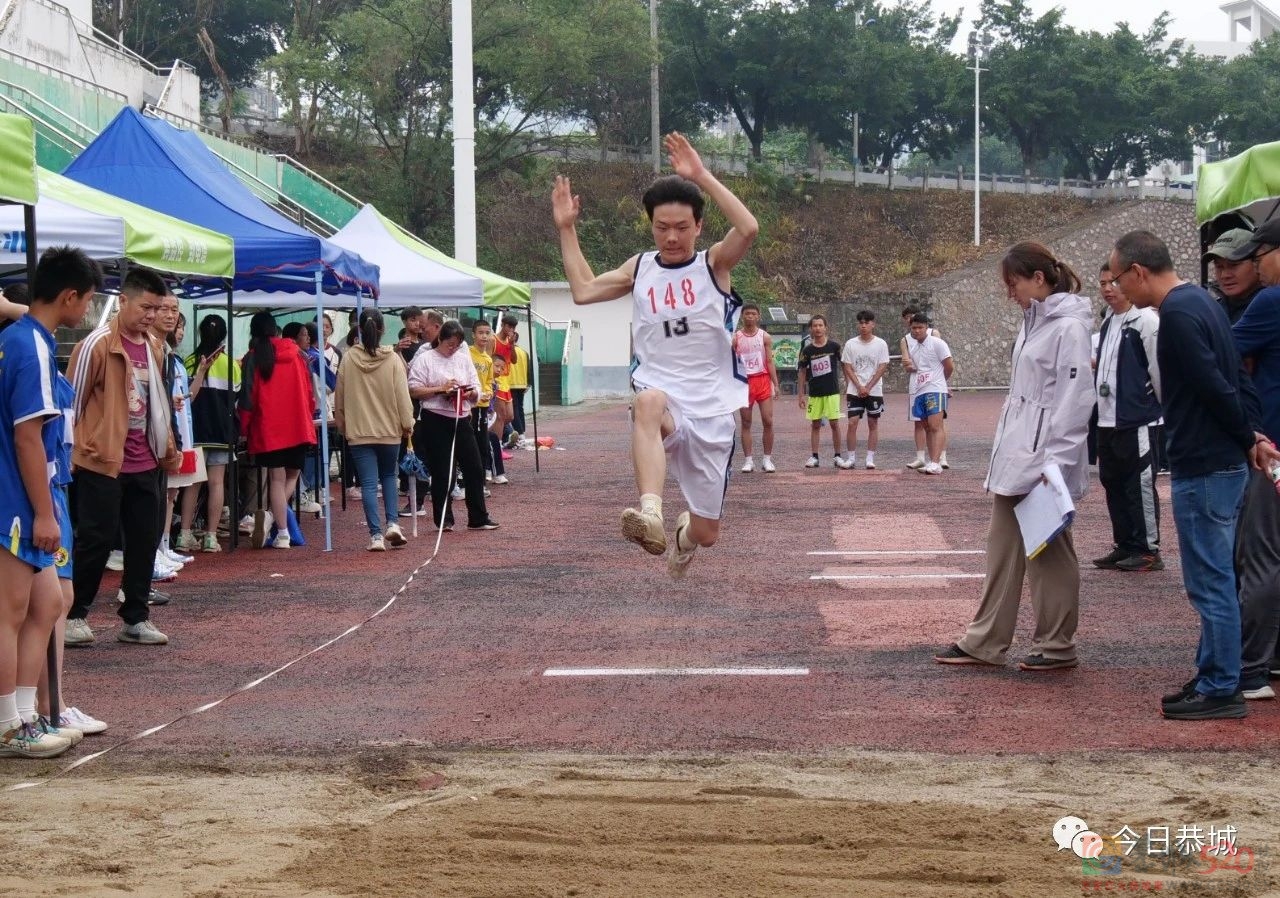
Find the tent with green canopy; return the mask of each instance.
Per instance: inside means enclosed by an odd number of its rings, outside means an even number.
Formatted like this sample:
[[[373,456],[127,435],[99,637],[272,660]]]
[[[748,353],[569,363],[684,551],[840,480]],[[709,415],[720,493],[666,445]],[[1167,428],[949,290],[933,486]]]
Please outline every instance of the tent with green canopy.
[[[33,121],[25,116],[10,114],[0,114],[0,201],[33,206],[38,198],[36,170],[35,134]]]
[[[91,257],[105,263],[123,260],[190,278],[218,280],[234,276],[234,244],[230,237],[122,199],[44,169],[37,170],[40,194],[36,207],[40,223],[37,253],[51,246],[75,245]],[[0,207],[0,267],[26,266],[21,212],[16,207]]]
[[[1202,251],[1207,249],[1222,233],[1233,228],[1244,227],[1251,230],[1280,211],[1280,141],[1254,146],[1237,155],[1221,161],[1200,165],[1197,181],[1196,222],[1199,227]],[[1206,259],[1202,263],[1201,282],[1208,283],[1208,263]]]

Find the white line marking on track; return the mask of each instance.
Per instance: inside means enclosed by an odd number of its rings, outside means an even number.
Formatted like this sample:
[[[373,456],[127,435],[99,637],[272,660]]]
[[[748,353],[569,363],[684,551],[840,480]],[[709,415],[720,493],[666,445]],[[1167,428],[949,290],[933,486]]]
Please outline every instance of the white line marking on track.
[[[939,550],[921,549],[919,550],[888,550],[824,551],[809,551],[805,555],[814,556],[868,557],[887,556],[953,555],[986,555],[986,550]]]
[[[811,575],[809,579],[815,581],[834,580],[838,581],[853,580],[905,580],[928,579],[983,579],[986,574],[955,574],[920,573],[918,574],[868,574],[846,575]]]
[[[595,677],[618,676],[808,676],[810,671],[808,667],[725,667],[697,668],[682,667],[678,668],[557,668],[543,670],[544,677]]]

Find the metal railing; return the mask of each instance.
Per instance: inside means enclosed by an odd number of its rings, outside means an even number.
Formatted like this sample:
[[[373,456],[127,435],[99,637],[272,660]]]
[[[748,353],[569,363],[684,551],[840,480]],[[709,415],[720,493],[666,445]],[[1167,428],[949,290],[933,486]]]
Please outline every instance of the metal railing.
[[[0,96],[5,90],[21,94],[29,101],[46,110],[50,111],[79,130],[79,137],[75,140],[79,149],[86,147],[98,135],[95,130],[25,86],[12,83],[4,79],[0,79]],[[55,129],[59,130],[45,113],[39,112],[24,103],[23,111],[34,119]]]
[[[62,148],[74,157],[85,148],[87,144],[68,134],[57,126],[33,112],[17,100],[0,91],[0,104],[7,105],[18,113],[34,120],[39,127],[51,132],[63,142]]]
[[[69,82],[90,92],[118,101],[121,106],[129,105],[129,100],[126,94],[104,86],[55,66],[35,60],[24,55],[5,49],[0,49],[0,57],[10,57],[24,67],[48,74]]]
[[[210,151],[261,199],[305,229],[324,237],[330,237],[339,230],[335,225],[291,198],[276,185],[269,184],[256,175],[221,154],[214,148],[207,145]],[[147,115],[188,125],[189,121],[181,117],[156,108],[153,104],[147,104],[143,111]],[[203,126],[198,126],[199,130],[221,137]]]
[[[291,166],[307,177],[323,186],[358,209],[363,206],[364,202],[294,158],[286,154],[274,154],[273,158],[279,162]]]

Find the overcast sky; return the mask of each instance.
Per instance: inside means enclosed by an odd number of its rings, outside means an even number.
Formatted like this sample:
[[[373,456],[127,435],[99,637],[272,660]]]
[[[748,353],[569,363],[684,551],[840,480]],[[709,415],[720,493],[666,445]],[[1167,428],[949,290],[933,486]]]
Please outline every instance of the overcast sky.
[[[1081,30],[1109,31],[1117,21],[1127,21],[1134,32],[1143,33],[1161,11],[1168,11],[1172,17],[1170,32],[1172,38],[1192,38],[1204,40],[1223,41],[1228,40],[1228,18],[1219,8],[1219,0],[1126,0],[1123,4],[1109,0],[1030,0],[1030,7],[1039,14],[1058,6],[1065,8],[1067,23]],[[961,27],[962,36],[967,34],[970,22],[976,18],[980,0],[932,0],[935,12],[953,14],[963,8],[966,15]]]

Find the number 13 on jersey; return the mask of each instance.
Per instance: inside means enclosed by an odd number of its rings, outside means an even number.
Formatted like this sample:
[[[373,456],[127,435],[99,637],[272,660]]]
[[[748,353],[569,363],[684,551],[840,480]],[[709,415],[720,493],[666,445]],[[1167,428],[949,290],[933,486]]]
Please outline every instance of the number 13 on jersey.
[[[660,299],[654,287],[650,287],[647,291],[653,313],[658,314],[660,304],[671,310],[676,309],[681,301],[685,307],[691,307],[695,305],[697,299],[692,280],[684,277],[680,282],[680,296],[678,300],[674,283],[667,282],[665,293]]]

